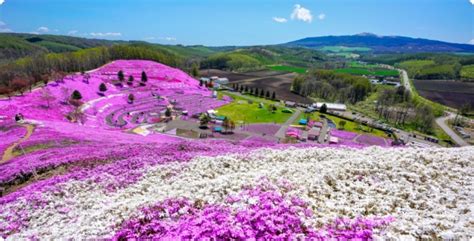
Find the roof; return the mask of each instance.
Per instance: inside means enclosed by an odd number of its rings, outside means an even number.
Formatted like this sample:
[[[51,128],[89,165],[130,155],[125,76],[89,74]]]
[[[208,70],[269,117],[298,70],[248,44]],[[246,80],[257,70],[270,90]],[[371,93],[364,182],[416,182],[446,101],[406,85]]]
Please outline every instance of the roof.
[[[318,102],[312,105],[318,107],[316,108],[321,108],[323,104],[326,104],[326,107],[329,109],[345,109],[343,110],[347,109],[346,105],[344,104],[332,103],[328,103]]]
[[[308,124],[307,123],[307,120],[305,119],[301,119],[300,121],[299,119],[299,124],[304,125]]]

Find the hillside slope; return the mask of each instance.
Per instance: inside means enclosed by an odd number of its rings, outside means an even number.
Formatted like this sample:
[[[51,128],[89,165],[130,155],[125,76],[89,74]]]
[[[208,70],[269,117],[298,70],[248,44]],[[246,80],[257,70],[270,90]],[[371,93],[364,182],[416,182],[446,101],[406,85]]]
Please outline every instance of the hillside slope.
[[[372,34],[364,33],[356,35],[336,36],[310,37],[290,42],[282,45],[291,46],[298,46],[312,48],[321,48],[325,46],[363,47],[372,49],[374,52],[383,53],[408,53],[431,52],[474,52],[474,45],[451,43],[433,40],[396,36],[380,36]]]

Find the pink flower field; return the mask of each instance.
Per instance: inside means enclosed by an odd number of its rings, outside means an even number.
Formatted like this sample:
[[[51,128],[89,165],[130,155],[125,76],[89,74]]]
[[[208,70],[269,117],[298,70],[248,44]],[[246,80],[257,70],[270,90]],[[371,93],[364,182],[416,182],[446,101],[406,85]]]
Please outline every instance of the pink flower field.
[[[62,240],[66,239],[95,240],[345,240],[421,239],[432,238],[464,240],[474,236],[472,225],[472,188],[474,150],[470,147],[449,149],[439,148],[428,149],[390,148],[388,142],[382,138],[331,129],[331,135],[340,138],[340,145],[294,144],[280,144],[268,137],[276,134],[281,126],[272,124],[252,124],[234,136],[216,133],[217,139],[187,139],[173,135],[173,130],[162,133],[158,131],[147,135],[138,135],[133,132],[137,127],[152,126],[157,116],[172,104],[176,113],[187,110],[190,116],[230,103],[232,98],[214,99],[210,90],[199,86],[199,82],[182,71],[155,62],[138,60],[118,60],[85,74],[71,74],[64,79],[12,98],[0,100],[0,223],[0,240]],[[82,103],[77,110],[67,100],[75,89],[82,94]],[[119,85],[117,75],[119,71],[135,79],[132,85]],[[71,121],[66,117],[74,111],[82,113],[82,121]],[[19,112],[26,118],[20,124],[12,121]],[[298,136],[302,130],[289,127],[287,134]],[[10,157],[3,158],[4,151],[16,143]],[[140,84],[143,70],[148,75],[148,82]],[[98,93],[101,82],[108,88],[103,94]],[[129,93],[136,97],[132,104],[127,101]],[[45,92],[50,93],[49,103],[44,99]],[[27,127],[33,130],[29,137]]]

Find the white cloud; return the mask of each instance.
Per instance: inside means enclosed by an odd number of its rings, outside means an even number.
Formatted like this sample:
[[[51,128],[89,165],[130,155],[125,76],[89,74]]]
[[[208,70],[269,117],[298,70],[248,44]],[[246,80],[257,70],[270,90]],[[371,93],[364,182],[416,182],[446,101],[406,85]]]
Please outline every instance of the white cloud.
[[[157,38],[153,37],[145,37],[144,40],[154,40]]]
[[[0,0],[0,5],[2,5],[5,1],[6,0]]]
[[[14,32],[9,28],[4,28],[0,27],[0,32],[3,33],[10,32]]]
[[[46,33],[50,31],[48,27],[47,27],[41,26],[43,27],[39,27],[36,32],[41,33]]]
[[[70,32],[69,30],[67,34],[70,35],[74,35],[78,34],[79,31],[77,30],[70,30]]]
[[[309,9],[307,9],[298,4],[297,3],[294,7],[294,9],[291,15],[291,19],[301,20],[302,21],[306,22],[311,23],[313,19],[313,17]]]
[[[473,6],[474,4],[474,0],[470,0],[470,2]]]
[[[168,41],[176,41],[176,38],[174,37],[161,37],[157,39]]]
[[[467,43],[473,45],[474,45],[474,39],[472,39]],[[474,1],[474,0],[470,0],[473,1]]]
[[[115,37],[122,36],[122,34],[118,32],[108,32],[104,33],[100,32],[91,32],[90,35],[94,37]]]
[[[273,21],[280,23],[286,23],[287,21],[287,19],[286,18],[278,17],[273,17]]]
[[[326,17],[327,16],[323,13],[322,13],[318,15],[318,19],[320,20],[324,20]]]
[[[0,21],[0,27],[6,26],[6,23],[2,21]]]

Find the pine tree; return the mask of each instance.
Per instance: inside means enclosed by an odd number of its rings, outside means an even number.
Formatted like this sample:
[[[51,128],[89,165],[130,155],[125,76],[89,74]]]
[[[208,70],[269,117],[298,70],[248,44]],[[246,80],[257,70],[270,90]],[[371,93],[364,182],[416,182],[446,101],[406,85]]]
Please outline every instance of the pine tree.
[[[126,79],[125,78],[124,74],[122,70],[121,69],[118,73],[118,78],[120,82],[122,82]]]
[[[270,98],[270,93],[267,89],[266,94],[266,98]]]
[[[141,76],[141,81],[144,83],[146,83],[148,80],[147,74],[144,72],[146,71],[142,71]]]
[[[273,91],[272,96],[272,100],[276,100],[276,95],[275,91]]]
[[[74,90],[71,96],[72,99],[74,100],[78,100],[82,99],[82,95],[81,94],[78,90]]]
[[[103,83],[101,83],[99,87],[99,91],[102,92],[108,91],[107,90],[107,88],[105,84]]]
[[[262,88],[260,91],[260,95],[258,96],[263,97],[264,97],[264,91]]]

